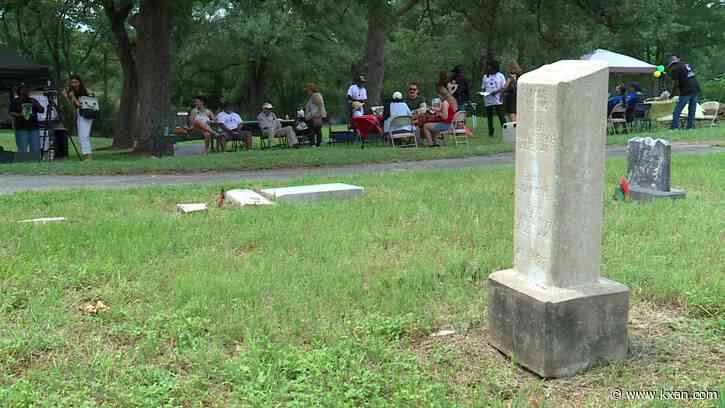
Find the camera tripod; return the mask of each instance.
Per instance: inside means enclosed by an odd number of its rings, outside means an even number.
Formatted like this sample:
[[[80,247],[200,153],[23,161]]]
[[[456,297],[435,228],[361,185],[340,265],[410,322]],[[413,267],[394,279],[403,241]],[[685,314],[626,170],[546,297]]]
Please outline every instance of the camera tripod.
[[[67,128],[63,122],[55,100],[57,96],[57,91],[50,91],[44,93],[48,101],[46,113],[45,127],[48,143],[48,148],[47,150],[48,154],[52,151],[53,153],[53,157],[49,157],[49,160],[53,160],[55,155],[55,134],[52,138],[50,133],[51,129],[52,116],[54,109],[57,114],[59,122],[63,125],[67,132]],[[81,155],[72,137],[68,133],[67,135],[67,139],[72,146],[79,160],[83,160]]]

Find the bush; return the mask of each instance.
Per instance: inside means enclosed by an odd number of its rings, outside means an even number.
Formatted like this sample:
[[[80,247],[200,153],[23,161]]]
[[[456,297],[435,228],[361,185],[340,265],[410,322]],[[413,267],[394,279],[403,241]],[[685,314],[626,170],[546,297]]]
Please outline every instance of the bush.
[[[725,74],[724,74],[714,79],[705,81],[701,84],[702,86],[702,100],[714,100],[722,102],[725,102]]]

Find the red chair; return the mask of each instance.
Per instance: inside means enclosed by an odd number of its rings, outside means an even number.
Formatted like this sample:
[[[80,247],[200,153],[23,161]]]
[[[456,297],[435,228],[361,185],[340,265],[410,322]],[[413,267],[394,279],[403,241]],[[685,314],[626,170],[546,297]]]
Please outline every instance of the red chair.
[[[380,140],[384,140],[383,135],[383,130],[377,117],[373,115],[365,115],[352,118],[353,125],[361,141],[361,149],[364,148],[365,142],[375,139]]]

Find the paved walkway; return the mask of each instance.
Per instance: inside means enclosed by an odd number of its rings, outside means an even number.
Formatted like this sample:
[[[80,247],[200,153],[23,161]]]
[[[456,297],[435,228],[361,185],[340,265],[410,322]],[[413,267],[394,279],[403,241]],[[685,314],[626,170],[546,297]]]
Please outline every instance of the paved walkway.
[[[136,187],[193,184],[206,184],[248,181],[279,180],[321,176],[391,173],[402,171],[452,169],[507,166],[513,164],[513,155],[508,153],[494,155],[463,158],[374,164],[366,164],[313,168],[279,169],[222,173],[210,173],[179,175],[70,176],[46,175],[42,176],[12,175],[0,176],[0,194],[7,194],[25,191],[41,191],[86,188],[94,189],[103,188],[119,189]],[[706,144],[673,144],[673,154],[708,154],[725,152],[725,148]],[[607,157],[625,156],[626,146],[615,145],[607,147]]]

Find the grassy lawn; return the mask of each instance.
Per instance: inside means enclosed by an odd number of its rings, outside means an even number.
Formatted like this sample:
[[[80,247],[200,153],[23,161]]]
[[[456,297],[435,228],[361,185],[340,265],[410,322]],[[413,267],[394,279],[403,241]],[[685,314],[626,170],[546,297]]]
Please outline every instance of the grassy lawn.
[[[181,216],[174,211],[177,202],[212,202],[219,186],[140,189],[125,191],[30,193],[0,196],[0,224],[4,225],[0,254],[0,406],[167,406],[331,407],[356,406],[598,407],[613,404],[607,395],[615,389],[725,390],[725,155],[674,157],[673,185],[687,189],[688,199],[647,204],[619,203],[606,199],[603,274],[631,287],[630,356],[625,362],[598,367],[572,379],[540,381],[487,346],[485,280],[489,273],[512,265],[513,168],[404,173],[396,175],[335,178],[367,187],[365,197],[350,201],[327,201],[257,208],[213,208],[206,214]],[[624,159],[608,161],[606,197],[626,167]],[[39,216],[66,216],[69,223],[35,226],[14,221]],[[83,313],[80,308],[99,299],[109,308],[96,314]],[[719,401],[685,401],[682,406],[725,406],[725,394]],[[619,406],[671,406],[672,401],[638,402]],[[454,329],[456,334],[445,337],[429,336],[440,329]],[[306,179],[299,182],[319,182],[331,179]]]
[[[454,158],[497,153],[511,151],[513,146],[502,143],[500,133],[494,139],[486,136],[483,126],[480,122],[471,146],[451,146],[435,149],[422,148],[418,149],[396,149],[380,146],[372,146],[361,150],[357,145],[325,146],[320,149],[255,150],[244,152],[213,154],[208,156],[152,158],[129,155],[127,151],[109,150],[110,139],[97,138],[93,140],[95,152],[93,161],[83,162],[74,159],[59,161],[52,163],[21,163],[0,165],[0,174],[69,174],[73,175],[108,174],[138,174],[187,173],[217,171],[233,171],[296,167],[310,167],[355,164]],[[706,128],[688,132],[675,132],[659,131],[656,135],[673,140],[693,141],[704,140],[725,141],[725,131],[718,128]],[[7,150],[14,150],[14,136],[8,132],[2,132],[0,136],[0,146],[4,146]],[[611,144],[624,144],[632,135],[614,135],[607,140]]]

